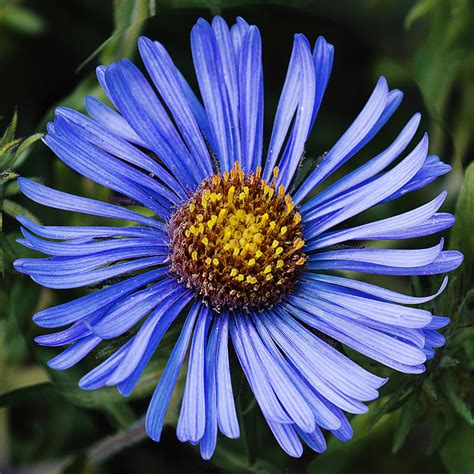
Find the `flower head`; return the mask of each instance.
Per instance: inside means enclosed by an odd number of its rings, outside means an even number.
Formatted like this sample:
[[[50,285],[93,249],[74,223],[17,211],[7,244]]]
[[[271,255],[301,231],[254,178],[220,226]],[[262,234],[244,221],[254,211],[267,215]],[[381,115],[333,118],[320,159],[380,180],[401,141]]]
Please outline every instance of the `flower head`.
[[[430,275],[451,271],[463,261],[461,253],[443,250],[443,241],[433,247],[416,250],[388,249],[370,246],[370,241],[413,238],[433,234],[453,225],[452,215],[438,212],[446,193],[411,211],[354,227],[347,221],[364,211],[424,186],[451,168],[429,154],[426,134],[410,151],[409,147],[421,119],[416,113],[390,145],[363,165],[320,190],[318,186],[360,150],[377,134],[399,105],[403,95],[381,78],[358,117],[313,170],[293,185],[305,147],[327,87],[333,60],[333,47],[320,36],[313,49],[305,37],[297,34],[268,146],[263,143],[263,78],[259,30],[239,18],[231,28],[218,16],[211,24],[199,19],[191,34],[192,52],[202,101],[198,99],[161,44],[142,37],[138,44],[149,78],[127,60],[97,69],[98,78],[113,108],[92,97],[85,99],[88,116],[60,106],[44,140],[62,161],[80,174],[120,194],[122,206],[71,195],[22,178],[18,182],[25,196],[49,207],[127,221],[127,226],[42,226],[20,216],[25,245],[50,257],[18,260],[15,267],[48,288],[74,288],[100,284],[100,289],[70,302],[38,312],[33,320],[44,328],[67,328],[35,338],[40,345],[68,347],[48,363],[54,369],[65,370],[84,358],[103,341],[127,334],[129,341],[78,382],[86,390],[115,385],[124,396],[130,394],[170,326],[179,325],[181,331],[156,388],[147,413],[146,428],[150,438],[159,441],[164,418],[189,346],[189,365],[177,429],[178,439],[199,444],[204,459],[213,456],[218,431],[231,438],[240,436],[230,374],[229,350],[235,353],[262,412],[281,447],[291,456],[300,456],[303,442],[318,453],[326,449],[322,428],[347,441],[353,433],[344,413],[364,413],[386,380],[367,371],[344,354],[345,346],[387,366],[405,373],[423,373],[425,362],[445,340],[437,331],[450,320],[410,306],[428,301],[439,294],[426,297],[412,297],[344,276],[343,271],[391,275]],[[125,206],[131,202],[149,211],[140,213]]]

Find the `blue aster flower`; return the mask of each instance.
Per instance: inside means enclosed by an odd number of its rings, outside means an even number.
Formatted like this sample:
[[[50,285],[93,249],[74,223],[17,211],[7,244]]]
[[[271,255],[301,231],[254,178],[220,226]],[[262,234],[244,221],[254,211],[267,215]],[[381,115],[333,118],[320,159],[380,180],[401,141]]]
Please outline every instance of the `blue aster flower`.
[[[190,43],[202,101],[197,97],[162,45],[142,37],[138,46],[148,77],[126,59],[97,70],[98,79],[113,107],[89,96],[85,103],[88,116],[60,106],[43,141],[74,171],[117,193],[119,205],[71,195],[23,178],[17,180],[25,196],[48,207],[126,221],[124,226],[41,226],[22,216],[22,244],[49,257],[17,260],[15,267],[45,287],[63,289],[101,285],[84,297],[38,312],[33,319],[41,328],[67,328],[35,338],[38,345],[67,347],[48,364],[61,371],[75,365],[103,342],[126,335],[128,341],[78,382],[86,391],[114,385],[125,396],[130,394],[169,328],[176,325],[181,331],[147,409],[146,429],[152,440],[160,440],[165,415],[181,369],[189,351],[186,380],[177,429],[178,439],[200,445],[202,457],[211,458],[219,431],[230,439],[240,436],[229,366],[238,360],[265,419],[279,444],[291,456],[302,455],[302,441],[316,452],[325,451],[323,428],[344,441],[353,435],[345,413],[363,414],[386,380],[353,362],[342,349],[347,347],[402,373],[422,373],[425,362],[444,341],[438,330],[450,320],[411,306],[434,299],[446,286],[446,279],[437,294],[425,297],[409,296],[351,278],[344,271],[383,275],[430,275],[450,272],[463,261],[460,252],[443,250],[443,242],[424,249],[388,249],[370,245],[370,241],[408,239],[437,233],[453,225],[454,216],[439,211],[447,193],[411,211],[362,225],[352,225],[349,220],[366,210],[423,187],[451,168],[429,153],[427,135],[411,147],[421,117],[416,113],[390,145],[368,162],[320,189],[322,183],[373,139],[399,106],[403,93],[389,88],[383,76],[354,122],[316,166],[294,184],[307,141],[325,93],[333,62],[333,46],[320,36],[313,47],[301,33],[296,36],[269,143],[264,146],[262,49],[259,30],[239,18],[231,28],[218,16],[210,24],[200,18],[192,31]]]

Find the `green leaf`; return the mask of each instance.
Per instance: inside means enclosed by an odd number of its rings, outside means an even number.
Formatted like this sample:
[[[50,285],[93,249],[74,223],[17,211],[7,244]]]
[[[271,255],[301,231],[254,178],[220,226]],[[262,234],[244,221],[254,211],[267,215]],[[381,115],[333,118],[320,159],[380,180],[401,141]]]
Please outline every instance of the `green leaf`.
[[[474,428],[464,423],[459,423],[451,432],[441,452],[441,457],[447,469],[450,474],[472,474],[474,471]]]
[[[11,167],[15,166],[17,168],[24,162],[28,156],[31,150],[31,146],[38,141],[43,138],[44,134],[42,133],[36,133],[24,139],[16,151],[12,159],[12,163],[8,165]]]
[[[27,217],[38,223],[38,220],[34,214],[24,207],[6,198],[1,204],[1,209],[8,215],[14,218],[19,215],[22,215]]]
[[[472,426],[474,426],[474,419],[469,407],[465,401],[461,397],[457,390],[459,387],[451,373],[452,372],[448,372],[441,381],[445,393],[447,398],[451,405],[459,416]]]
[[[17,111],[15,110],[14,114],[11,121],[9,125],[5,131],[0,141],[0,147],[2,147],[6,144],[14,140],[15,140],[15,134],[17,125],[18,117]]]
[[[392,448],[392,452],[395,454],[399,451],[405,441],[408,434],[413,424],[418,413],[418,400],[416,394],[413,394],[401,410],[397,426],[395,430]]]
[[[405,22],[405,28],[410,28],[413,23],[420,18],[424,16],[432,10],[442,0],[420,0],[411,8],[406,17]]]
[[[465,290],[471,287],[473,280],[474,248],[474,164],[472,162],[466,170],[464,182],[457,201],[455,213],[456,221],[451,233],[450,247],[461,251],[464,255],[464,262],[460,270],[463,270],[463,286]]]

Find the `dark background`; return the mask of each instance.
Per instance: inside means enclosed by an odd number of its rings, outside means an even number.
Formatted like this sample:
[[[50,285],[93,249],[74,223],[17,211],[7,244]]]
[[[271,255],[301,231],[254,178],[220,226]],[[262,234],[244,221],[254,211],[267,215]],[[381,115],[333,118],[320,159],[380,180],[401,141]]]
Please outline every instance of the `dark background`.
[[[462,187],[464,194],[456,211],[460,218],[451,244],[471,253],[473,183],[463,184],[464,171],[471,160],[474,119],[473,46],[474,2],[463,0],[377,0],[333,1],[299,0],[260,2],[245,0],[172,0],[151,2],[143,0],[56,0],[30,1],[0,0],[0,113],[4,130],[18,110],[17,137],[25,138],[43,130],[57,104],[82,110],[85,95],[103,96],[94,79],[94,67],[125,57],[136,58],[136,38],[140,32],[164,43],[187,78],[195,85],[189,42],[190,29],[200,15],[209,20],[219,12],[230,24],[238,14],[258,26],[262,32],[265,86],[265,131],[268,138],[291,50],[293,33],[304,33],[313,44],[319,34],[335,45],[335,61],[331,81],[306,151],[310,161],[328,150],[360,111],[382,73],[392,88],[401,88],[406,95],[401,107],[373,143],[366,147],[342,172],[362,163],[389,144],[414,112],[423,112],[422,130],[430,131],[430,149],[453,167],[453,171],[427,188],[373,211],[372,217],[390,215],[428,201],[443,189],[451,191],[444,211],[453,211]],[[56,292],[41,288],[12,270],[11,261],[27,252],[13,242],[19,230],[11,215],[32,211],[40,221],[51,224],[92,224],[94,219],[41,208],[16,194],[14,179],[1,182],[3,219],[2,240],[4,275],[0,295],[0,473],[152,473],[225,472],[346,473],[474,473],[472,404],[474,355],[469,300],[459,309],[470,288],[470,263],[459,272],[439,305],[437,314],[459,314],[455,336],[429,368],[428,375],[417,378],[395,376],[382,397],[371,405],[371,414],[353,418],[354,440],[344,444],[328,437],[328,452],[319,456],[307,450],[300,460],[292,460],[280,450],[252,403],[248,390],[236,372],[243,436],[239,441],[219,440],[217,453],[210,462],[202,461],[196,448],[178,442],[173,431],[180,394],[174,403],[162,441],[158,445],[145,438],[141,418],[172,343],[161,348],[147,374],[153,383],[142,385],[131,401],[125,401],[112,390],[89,393],[76,388],[78,377],[114,348],[113,344],[66,373],[50,372],[45,362],[57,352],[33,346],[31,339],[38,331],[31,322],[31,315],[40,309],[84,294],[79,290]],[[35,142],[18,160],[16,172],[72,193],[107,199],[107,192],[68,170],[39,142]],[[427,292],[438,280],[407,283],[393,278],[386,283],[393,288]]]

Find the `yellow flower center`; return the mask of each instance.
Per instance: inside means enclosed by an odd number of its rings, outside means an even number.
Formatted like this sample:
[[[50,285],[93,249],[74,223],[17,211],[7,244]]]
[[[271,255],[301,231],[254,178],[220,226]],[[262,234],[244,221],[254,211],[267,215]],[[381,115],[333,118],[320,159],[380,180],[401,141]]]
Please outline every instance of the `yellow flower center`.
[[[301,216],[291,198],[281,185],[277,190],[275,183],[279,171],[275,167],[273,183],[261,179],[261,169],[250,175],[244,174],[237,161],[231,171],[215,175],[204,181],[191,198],[178,209],[172,217],[169,225],[171,269],[185,285],[194,289],[218,311],[225,309],[262,309],[275,303],[291,290],[306,260],[303,251]]]

